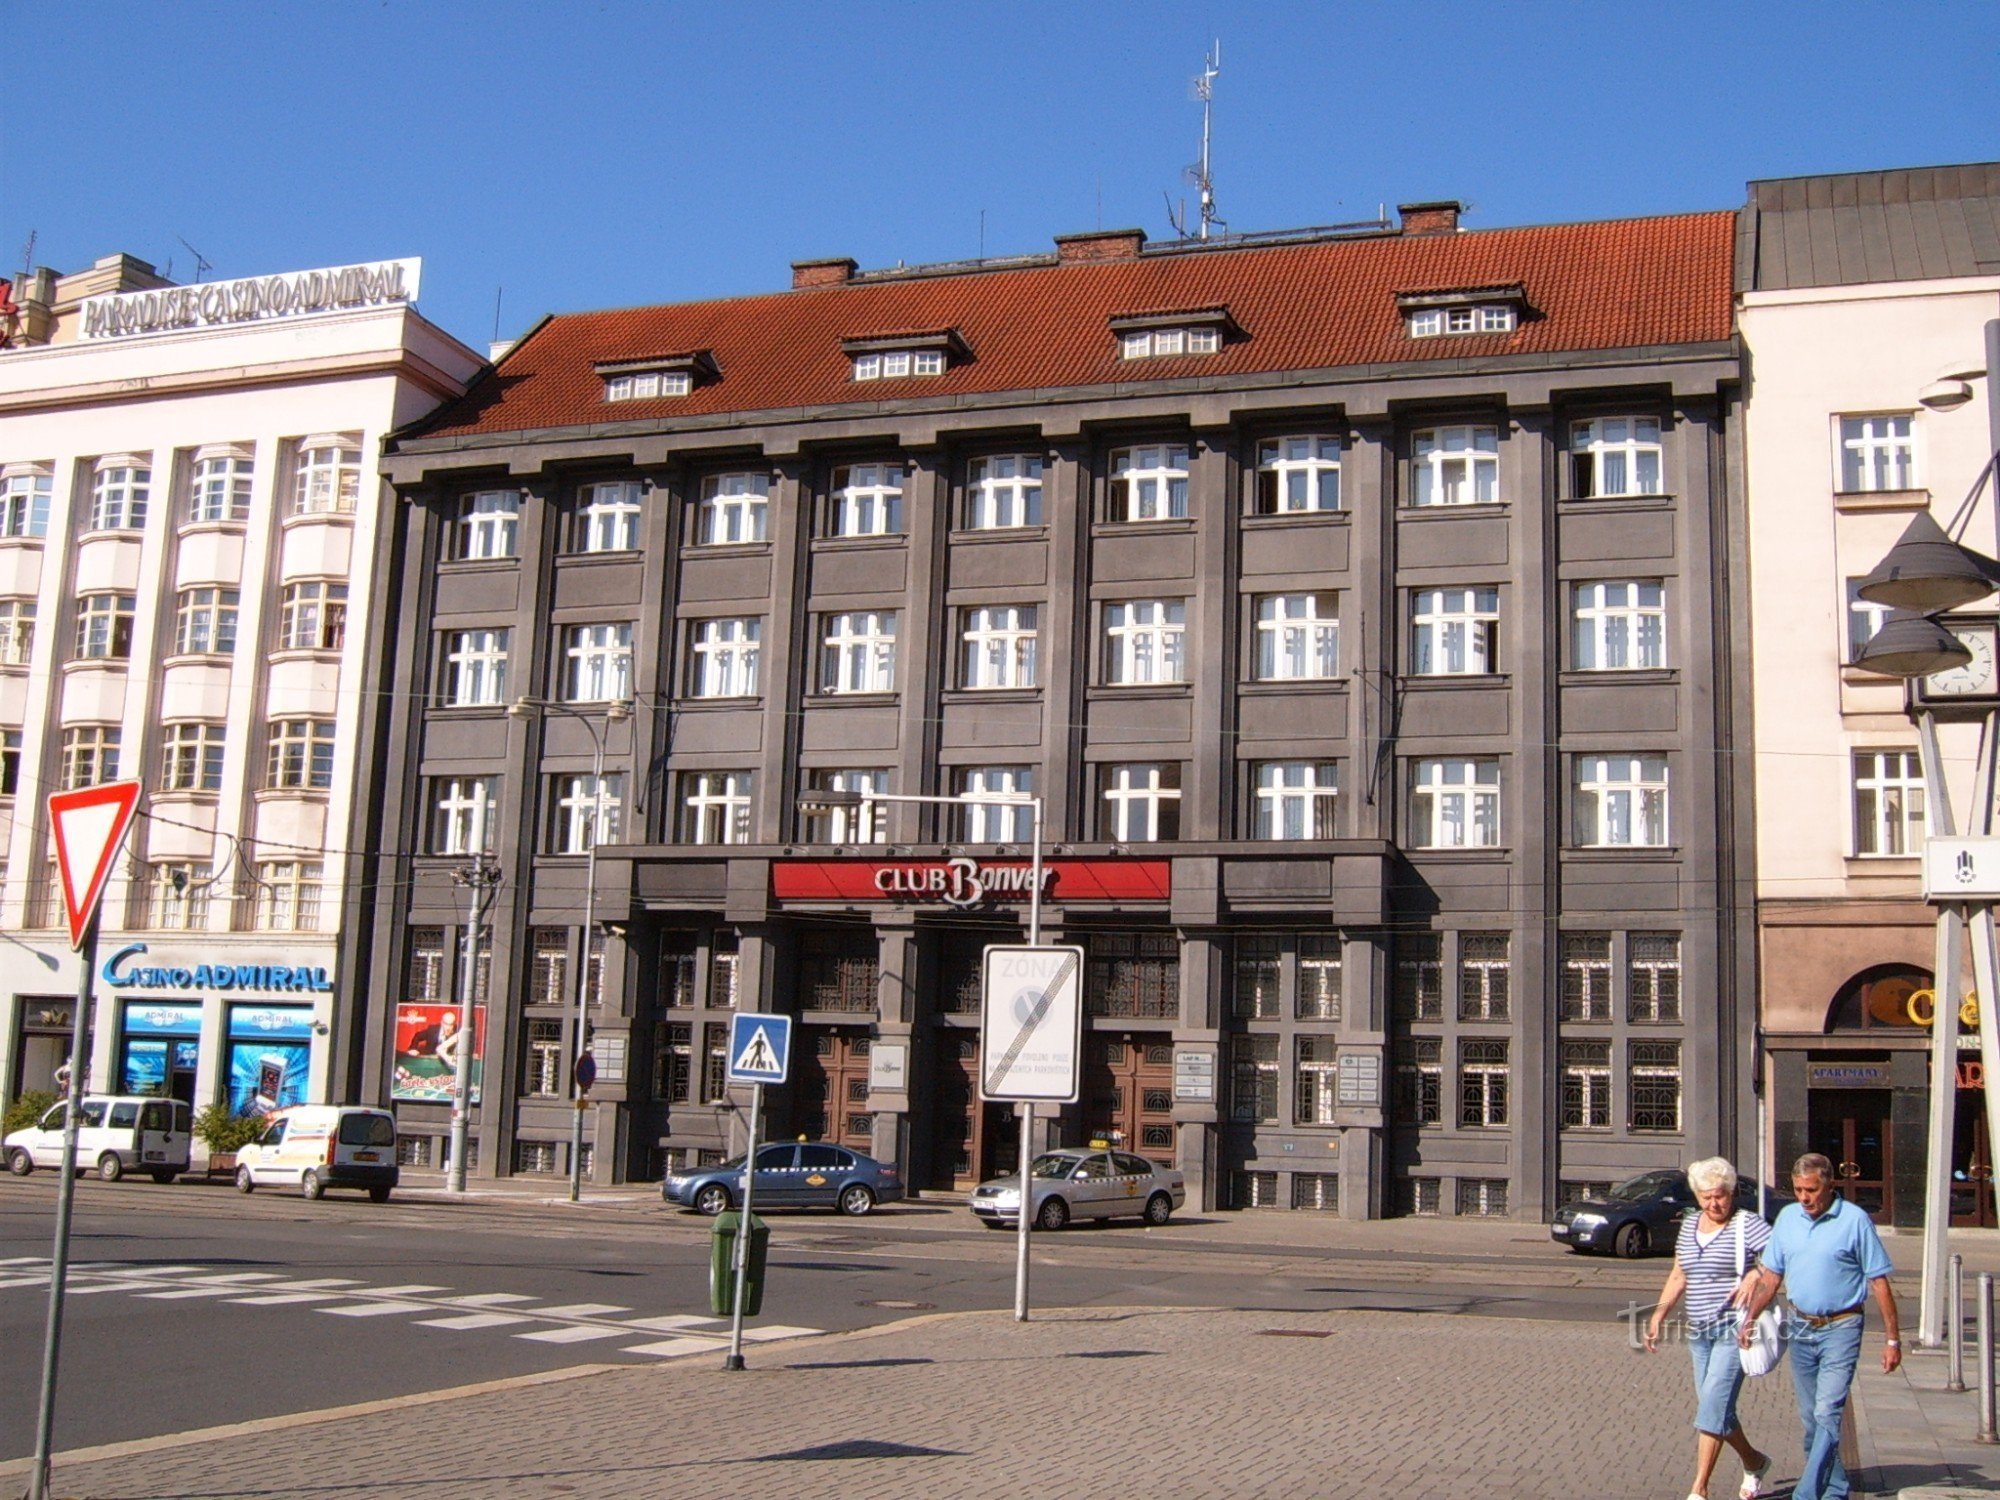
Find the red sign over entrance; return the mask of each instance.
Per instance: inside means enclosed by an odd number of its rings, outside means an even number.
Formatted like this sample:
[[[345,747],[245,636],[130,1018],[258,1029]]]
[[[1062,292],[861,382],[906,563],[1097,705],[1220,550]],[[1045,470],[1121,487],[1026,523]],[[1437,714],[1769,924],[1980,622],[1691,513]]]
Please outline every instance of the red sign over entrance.
[[[854,901],[946,904],[957,907],[1029,902],[1033,891],[1033,862],[1019,859],[987,861],[963,857],[934,861],[782,860],[772,862],[773,896],[782,901]],[[1064,903],[1119,901],[1164,902],[1171,892],[1171,862],[1164,860],[1044,860],[1043,899]]]

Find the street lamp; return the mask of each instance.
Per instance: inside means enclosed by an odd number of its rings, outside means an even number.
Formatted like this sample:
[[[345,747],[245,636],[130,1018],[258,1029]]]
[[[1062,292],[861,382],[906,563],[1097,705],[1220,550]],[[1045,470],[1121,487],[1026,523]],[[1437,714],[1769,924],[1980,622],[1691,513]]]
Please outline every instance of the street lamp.
[[[585,725],[593,744],[592,803],[584,831],[586,840],[586,886],[583,929],[584,945],[577,971],[575,1055],[572,1060],[571,1079],[575,1097],[572,1118],[569,1202],[581,1201],[583,1122],[587,1085],[578,1075],[578,1067],[587,1050],[590,945],[595,932],[594,907],[597,850],[604,793],[605,728],[630,716],[629,701],[613,700],[603,709],[601,726],[598,717],[566,702],[522,695],[508,709],[509,716],[524,719],[551,712],[562,713]]]
[[[1043,800],[1037,793],[900,794],[880,793],[864,790],[811,790],[797,800],[801,810],[851,808],[867,811],[873,803],[930,804],[948,806],[988,806],[1029,807],[1032,812],[1031,874],[1029,947],[1040,947],[1040,920],[1043,882]],[[1018,1322],[1028,1320],[1030,1205],[1031,1197],[1029,1172],[1034,1109],[1032,1100],[1020,1102],[1019,1164],[1021,1183],[1018,1213],[1016,1300],[1015,1315]]]

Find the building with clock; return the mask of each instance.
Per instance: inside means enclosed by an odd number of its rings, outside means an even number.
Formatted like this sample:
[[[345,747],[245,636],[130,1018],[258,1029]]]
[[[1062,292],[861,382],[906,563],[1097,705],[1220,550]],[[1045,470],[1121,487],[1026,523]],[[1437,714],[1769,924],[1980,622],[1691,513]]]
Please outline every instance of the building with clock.
[[[798,262],[790,289],[756,297],[548,318],[459,401],[390,444],[385,466],[400,498],[378,562],[393,609],[371,624],[370,654],[391,690],[369,698],[375,862],[354,889],[344,961],[372,1001],[362,1087],[396,1102],[404,1161],[439,1165],[450,1110],[432,1029],[469,994],[478,1002],[480,1173],[569,1171],[572,1061],[588,1040],[597,1074],[584,1114],[588,1175],[609,1182],[716,1159],[741,1141],[746,1100],[724,1080],[729,1016],[744,1007],[794,1015],[794,1078],[768,1095],[773,1132],[836,1140],[898,1162],[918,1191],[951,1192],[1018,1159],[1012,1114],[978,1097],[982,950],[1022,939],[1033,879],[1030,810],[980,799],[1031,795],[1045,809],[1044,939],[1083,949],[1082,1097],[1045,1126],[1048,1140],[1107,1138],[1185,1169],[1198,1205],[1537,1217],[1581,1186],[1747,1144],[1752,1017],[1746,733],[1748,697],[1728,213],[1473,232],[1442,202],[1404,206],[1400,222],[1155,246],[1136,230],[1070,235],[1039,256],[864,273],[849,259]],[[947,804],[835,805],[863,791],[943,799]]]
[[[1922,1221],[1927,1093],[1951,1087],[1957,1098],[1955,1223],[1994,1223],[1978,1053],[1968,1047],[1953,1079],[1930,1078],[1927,997],[1935,961],[1936,912],[1922,900],[1919,851],[1926,828],[1925,781],[1904,684],[1849,664],[1884,616],[1855,590],[1920,511],[1949,526],[1991,457],[1984,391],[1951,409],[1929,409],[1919,398],[1945,374],[1983,365],[1983,325],[2000,314],[2000,164],[1976,165],[1752,182],[1739,230],[1739,317],[1752,393],[1745,414],[1756,717],[1757,913],[1764,1095],[1771,1119],[1773,1169],[1812,1148],[1838,1163],[1850,1194],[1886,1222]],[[1979,722],[2000,698],[1994,647],[1996,601],[1988,599],[1956,619],[1972,661],[1913,688],[1935,711],[1959,831],[1966,830]],[[1981,552],[1996,549],[1992,488],[1976,502],[1962,539]]]

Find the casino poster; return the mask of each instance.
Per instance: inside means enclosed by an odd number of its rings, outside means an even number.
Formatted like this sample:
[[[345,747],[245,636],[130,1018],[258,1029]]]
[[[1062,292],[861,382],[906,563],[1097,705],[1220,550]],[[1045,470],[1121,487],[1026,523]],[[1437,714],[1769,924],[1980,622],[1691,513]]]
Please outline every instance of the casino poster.
[[[459,1024],[462,1009],[456,1004],[407,1003],[397,1007],[395,1027],[395,1053],[391,1098],[398,1101],[451,1104],[454,1097],[458,1051],[463,1039]],[[474,1010],[474,1040],[469,1079],[469,1104],[479,1102],[483,1071],[483,1052],[486,1012],[482,1005]]]
[[[256,1115],[307,1102],[313,1013],[309,1008],[233,1006],[229,1024],[227,1102],[232,1115]]]

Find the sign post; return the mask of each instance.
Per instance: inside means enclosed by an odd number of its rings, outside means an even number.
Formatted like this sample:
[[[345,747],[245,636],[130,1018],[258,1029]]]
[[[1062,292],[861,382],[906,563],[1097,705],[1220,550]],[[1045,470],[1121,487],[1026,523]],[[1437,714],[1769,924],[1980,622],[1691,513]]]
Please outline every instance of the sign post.
[[[1034,1213],[1031,1184],[1032,1134],[1035,1102],[1072,1103],[1079,1097],[1082,1018],[1080,972],[1084,950],[1075,946],[990,945],[984,950],[981,1056],[981,1098],[990,1101],[1015,1101],[1021,1106],[1020,1169],[1015,1315],[1018,1322],[1029,1317],[1030,1235]]]
[[[73,950],[78,954],[80,969],[67,1076],[63,1158],[60,1173],[35,1449],[27,1500],[47,1500],[54,1410],[75,1183],[81,1110],[88,1060],[85,1055],[96,960],[97,913],[113,862],[125,839],[137,809],[142,784],[128,780],[49,795],[47,804],[64,896],[66,918]]]
[[[730,1371],[743,1370],[742,1333],[752,1227],[752,1197],[757,1158],[764,1084],[785,1082],[788,1076],[791,1041],[791,1017],[765,1013],[738,1013],[732,1019],[727,1075],[730,1083],[748,1083],[753,1086],[748,1145],[745,1154],[740,1216],[733,1252],[734,1275],[730,1349],[723,1368]]]

